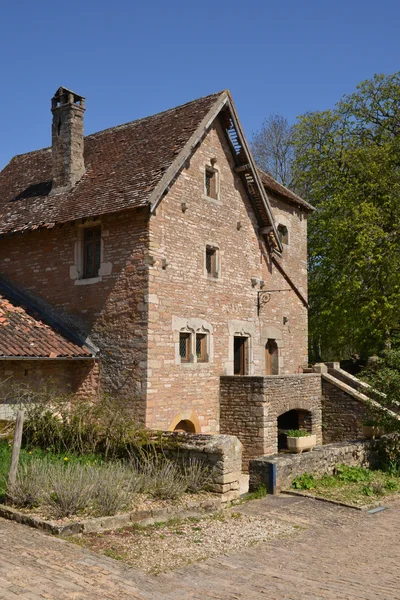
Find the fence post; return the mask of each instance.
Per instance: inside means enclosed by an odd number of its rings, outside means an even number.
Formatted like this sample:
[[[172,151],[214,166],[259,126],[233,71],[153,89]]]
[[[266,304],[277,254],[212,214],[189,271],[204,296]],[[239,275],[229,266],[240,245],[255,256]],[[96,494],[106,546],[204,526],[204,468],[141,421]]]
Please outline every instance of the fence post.
[[[22,437],[24,417],[24,411],[19,409],[16,419],[14,435],[12,451],[11,463],[8,476],[7,489],[11,487],[15,484],[20,452]]]

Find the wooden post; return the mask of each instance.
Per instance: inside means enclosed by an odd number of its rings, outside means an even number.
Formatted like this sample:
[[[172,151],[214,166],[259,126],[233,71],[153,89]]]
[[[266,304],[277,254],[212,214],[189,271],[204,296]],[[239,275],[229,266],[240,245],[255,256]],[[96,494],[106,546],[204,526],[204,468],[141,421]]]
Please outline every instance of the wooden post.
[[[11,463],[9,472],[8,477],[7,488],[9,488],[15,484],[20,452],[22,437],[24,417],[24,410],[19,410],[17,414],[15,426],[14,437],[13,442]]]

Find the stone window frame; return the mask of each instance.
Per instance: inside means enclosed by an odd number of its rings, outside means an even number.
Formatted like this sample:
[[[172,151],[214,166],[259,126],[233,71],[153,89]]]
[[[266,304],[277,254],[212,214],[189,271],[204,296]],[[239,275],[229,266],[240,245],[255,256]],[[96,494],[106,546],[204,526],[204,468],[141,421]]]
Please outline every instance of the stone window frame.
[[[229,333],[228,340],[228,360],[225,364],[224,371],[226,375],[234,375],[234,337],[243,337],[247,338],[246,376],[251,376],[255,374],[254,350],[255,350],[254,346],[256,337],[256,332],[254,323],[238,320],[228,320],[228,329]]]
[[[291,224],[289,220],[284,216],[283,215],[279,215],[276,219],[276,227],[279,234],[280,227],[281,228],[285,228],[286,230],[285,234],[286,232],[287,241],[282,240],[282,244],[285,246],[289,246],[291,242]]]
[[[202,319],[194,318],[187,319],[178,317],[173,317],[172,321],[173,336],[174,338],[175,364],[185,367],[190,366],[206,366],[213,362],[214,358],[213,328],[211,324]],[[188,333],[190,337],[189,361],[182,361],[180,354],[180,333]],[[196,335],[205,336],[205,347],[204,360],[198,360],[196,352]]]
[[[204,264],[203,269],[204,275],[208,280],[213,281],[221,279],[221,255],[220,251],[219,246],[213,243],[207,243],[205,247],[204,254]],[[215,254],[215,274],[213,275],[208,273],[207,268],[207,251],[212,250]]]
[[[104,275],[110,275],[112,271],[112,263],[108,263],[104,262],[104,241],[109,235],[109,231],[104,229],[102,222],[99,219],[94,221],[88,221],[82,224],[79,224],[77,228],[77,235],[74,241],[74,264],[70,266],[70,278],[74,281],[74,285],[91,285],[102,281]],[[87,278],[84,277],[84,235],[85,229],[97,227],[101,226],[101,250],[100,265],[97,277]]]
[[[219,206],[222,205],[221,198],[221,182],[223,178],[219,167],[215,164],[208,163],[200,167],[200,171],[202,175],[203,180],[201,197],[206,200]],[[215,182],[216,188],[216,192],[215,197],[207,195],[206,182],[206,171],[209,171],[215,173],[216,180]]]

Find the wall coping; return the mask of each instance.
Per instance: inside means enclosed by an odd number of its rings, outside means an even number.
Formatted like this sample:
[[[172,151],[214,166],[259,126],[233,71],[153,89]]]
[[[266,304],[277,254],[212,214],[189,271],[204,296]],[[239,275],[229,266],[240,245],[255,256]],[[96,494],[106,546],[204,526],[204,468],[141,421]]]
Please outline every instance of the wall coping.
[[[283,374],[263,376],[256,376],[248,375],[244,376],[232,375],[224,375],[220,376],[220,380],[226,381],[230,381],[234,380],[246,382],[247,381],[265,381],[281,379],[306,378],[321,377],[321,373],[299,373],[295,374]]]

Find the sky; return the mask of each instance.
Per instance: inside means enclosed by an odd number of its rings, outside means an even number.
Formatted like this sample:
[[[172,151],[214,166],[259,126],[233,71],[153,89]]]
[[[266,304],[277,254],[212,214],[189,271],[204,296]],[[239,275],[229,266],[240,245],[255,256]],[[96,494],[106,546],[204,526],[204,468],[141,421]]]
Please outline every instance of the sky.
[[[270,114],[283,114],[293,123],[298,114],[332,107],[344,94],[351,93],[359,82],[372,77],[376,73],[393,73],[400,69],[400,37],[399,33],[400,7],[398,0],[335,0],[274,0],[185,0],[91,0],[58,2],[46,0],[0,0],[0,170],[15,155],[51,145],[50,99],[60,85],[67,87],[86,98],[85,130],[87,134],[152,114],[226,88],[230,89],[248,140]]]

